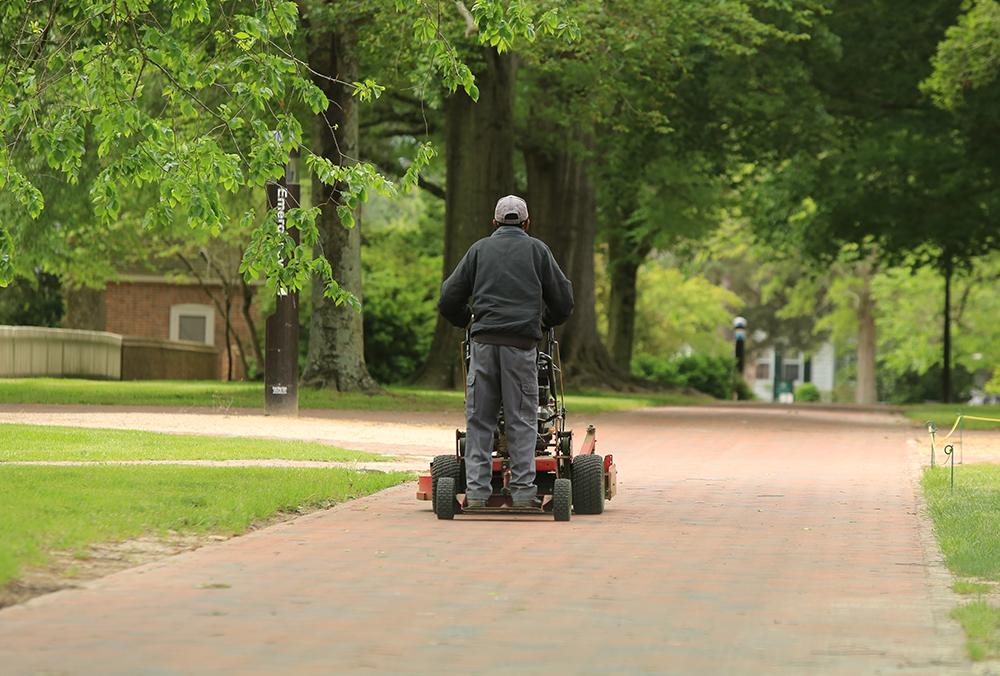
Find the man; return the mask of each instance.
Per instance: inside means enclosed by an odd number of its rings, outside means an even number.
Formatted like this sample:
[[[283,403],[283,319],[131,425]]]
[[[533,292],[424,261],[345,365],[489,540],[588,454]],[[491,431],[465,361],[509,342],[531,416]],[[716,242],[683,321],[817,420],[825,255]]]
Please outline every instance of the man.
[[[471,362],[466,384],[466,507],[482,508],[491,495],[493,431],[498,423],[501,402],[504,413],[507,446],[511,460],[511,493],[514,508],[540,508],[535,481],[535,455],[538,399],[537,344],[543,330],[564,323],[573,311],[573,290],[545,243],[526,234],[530,223],[525,200],[511,194],[496,202],[493,234],[473,244],[450,277],[443,284],[437,309],[450,323],[461,328],[471,325]]]

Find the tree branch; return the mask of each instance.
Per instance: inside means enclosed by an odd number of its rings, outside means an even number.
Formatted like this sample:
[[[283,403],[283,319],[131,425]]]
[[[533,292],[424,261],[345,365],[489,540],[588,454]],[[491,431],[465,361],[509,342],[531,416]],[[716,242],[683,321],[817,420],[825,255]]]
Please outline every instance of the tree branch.
[[[459,12],[462,16],[466,24],[466,28],[463,37],[468,38],[479,30],[472,15],[461,0],[456,0],[455,4]]]

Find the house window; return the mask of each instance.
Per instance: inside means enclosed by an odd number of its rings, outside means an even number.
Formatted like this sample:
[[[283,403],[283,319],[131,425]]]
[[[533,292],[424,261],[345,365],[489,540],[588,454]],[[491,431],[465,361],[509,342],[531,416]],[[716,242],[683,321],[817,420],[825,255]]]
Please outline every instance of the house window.
[[[203,316],[181,315],[178,320],[179,324],[178,329],[178,339],[182,340],[200,342],[205,342],[207,319]]]
[[[762,363],[758,363],[756,367],[756,378],[765,380],[770,378],[770,363],[764,362]]]
[[[214,310],[211,306],[195,304],[185,304],[171,307],[170,312],[170,340],[179,341],[190,341],[214,345]]]
[[[796,381],[799,377],[799,364],[793,364],[787,363],[783,365],[784,374],[783,380],[788,381]]]

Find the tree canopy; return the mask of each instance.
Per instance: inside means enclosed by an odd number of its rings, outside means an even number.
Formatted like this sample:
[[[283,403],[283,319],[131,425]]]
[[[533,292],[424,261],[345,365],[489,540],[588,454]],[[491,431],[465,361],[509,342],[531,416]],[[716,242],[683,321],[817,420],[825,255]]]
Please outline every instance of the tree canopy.
[[[0,48],[6,59],[0,77],[0,106],[5,111],[0,149],[0,215],[0,284],[9,284],[15,273],[16,241],[25,237],[27,219],[37,219],[48,205],[39,184],[53,179],[71,186],[80,184],[88,191],[92,231],[113,231],[135,189],[152,189],[141,219],[142,228],[171,227],[178,222],[217,233],[231,224],[221,196],[247,187],[258,188],[282,175],[290,153],[308,136],[301,119],[325,111],[330,104],[303,57],[299,34],[300,6],[290,1],[261,2],[246,0],[225,7],[202,0],[173,0],[169,2],[78,0],[49,3],[32,0],[15,0],[4,4]],[[298,246],[281,231],[273,214],[262,219],[253,207],[236,217],[243,224],[257,223],[242,269],[250,277],[265,276],[277,287],[298,289],[313,272],[325,279],[328,294],[343,302],[352,298],[339,289],[324,258],[310,255],[317,240],[316,210],[293,209],[286,218],[302,235]],[[440,8],[422,0],[396,0],[396,10],[407,13],[426,68],[452,90],[460,86],[476,99],[475,78],[440,31]],[[507,50],[516,37],[532,39],[536,33],[573,34],[576,26],[561,19],[558,5],[534,19],[525,4],[482,0],[470,10],[481,41]],[[352,225],[354,208],[372,192],[393,196],[397,187],[367,163],[335,164],[303,147],[303,162],[321,181],[343,186],[338,211],[345,225]],[[424,146],[412,157],[401,185],[409,190],[434,151]],[[341,3],[314,3],[301,6],[313,23],[346,10]],[[379,96],[383,86],[369,78],[343,83],[362,101]],[[345,8],[356,13],[365,7]]]

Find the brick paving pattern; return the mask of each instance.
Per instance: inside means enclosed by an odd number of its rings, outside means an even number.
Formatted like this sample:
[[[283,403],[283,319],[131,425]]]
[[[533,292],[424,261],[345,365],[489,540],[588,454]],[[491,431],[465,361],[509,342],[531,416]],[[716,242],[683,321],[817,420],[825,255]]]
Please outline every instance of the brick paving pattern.
[[[415,501],[413,483],[229,541],[109,576],[80,589],[60,592],[0,612],[0,672],[5,676],[58,675],[413,675],[455,673],[478,675],[743,674],[752,675],[991,674],[965,660],[962,633],[946,614],[958,602],[946,592],[949,579],[933,547],[915,490],[921,432],[899,417],[877,412],[722,406],[654,409],[572,419],[578,446],[588,421],[597,425],[598,452],[615,454],[620,492],[601,516],[575,516],[567,524],[540,517],[458,517],[452,522],[437,521],[426,502]]]

